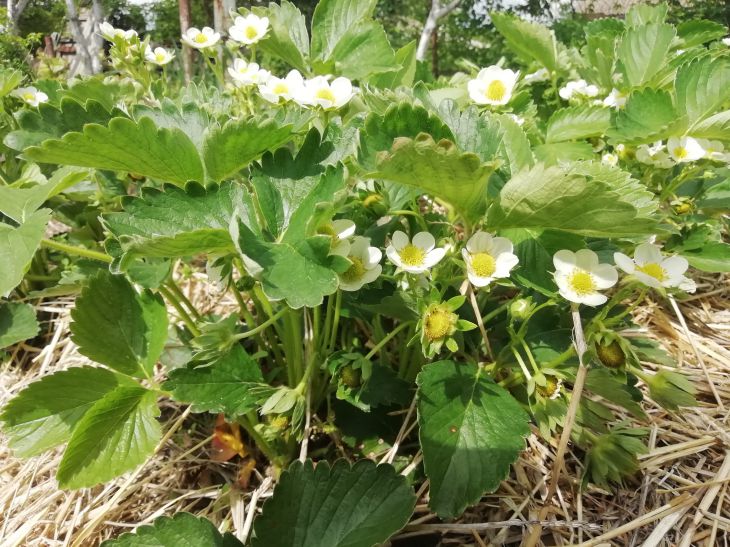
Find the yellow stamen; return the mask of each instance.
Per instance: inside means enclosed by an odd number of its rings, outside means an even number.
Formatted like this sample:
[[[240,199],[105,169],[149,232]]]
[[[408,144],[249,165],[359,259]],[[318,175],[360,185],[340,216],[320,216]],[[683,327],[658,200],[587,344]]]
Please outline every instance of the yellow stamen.
[[[661,282],[667,278],[666,272],[664,270],[659,264],[655,263],[649,263],[642,265],[637,265],[637,270],[656,279]]]
[[[258,32],[256,28],[252,26],[248,26],[245,31],[245,35],[250,41],[258,36]]]
[[[595,292],[597,288],[591,274],[582,270],[575,270],[570,276],[568,280],[569,285],[571,288],[577,295],[582,296]]]
[[[31,101],[34,100],[35,96],[33,93],[29,92],[24,94],[23,95],[23,99],[27,101]]]
[[[420,266],[423,264],[426,254],[424,250],[409,243],[398,252],[400,258],[403,263],[408,266]]]
[[[471,260],[471,265],[475,274],[480,277],[490,277],[496,271],[496,263],[494,258],[487,253],[482,252],[472,255]]]
[[[455,314],[443,308],[437,307],[428,313],[424,320],[424,335],[431,341],[442,339],[451,333],[455,320]]]
[[[673,153],[675,157],[679,159],[684,159],[688,154],[686,147],[679,146],[674,149]]]
[[[327,88],[321,88],[315,93],[315,97],[319,99],[326,100],[332,103],[336,102],[335,101],[335,97],[331,90]]]
[[[348,256],[348,258],[352,263],[349,269],[340,276],[346,281],[353,282],[358,280],[362,278],[366,271],[365,267],[360,257],[354,256]]]
[[[163,62],[165,59],[165,54],[161,53],[159,53],[155,55],[155,58],[157,62]]]
[[[485,96],[491,101],[502,101],[506,92],[506,87],[503,82],[498,80],[494,80],[489,83],[485,92]]]
[[[289,92],[288,86],[284,83],[282,82],[278,82],[280,83],[276,83],[272,90],[274,94],[281,95]]]
[[[198,33],[193,40],[197,43],[201,44],[205,43],[209,40],[208,39],[206,35],[202,33]]]

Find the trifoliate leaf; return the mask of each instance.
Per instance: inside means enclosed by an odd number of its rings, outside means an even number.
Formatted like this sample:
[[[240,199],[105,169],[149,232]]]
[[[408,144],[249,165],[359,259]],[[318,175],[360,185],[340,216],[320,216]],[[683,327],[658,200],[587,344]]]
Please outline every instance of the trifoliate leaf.
[[[360,460],[351,466],[346,460],[338,460],[331,466],[325,461],[319,461],[315,467],[310,459],[303,463],[296,461],[282,474],[271,498],[264,504],[262,513],[254,523],[254,537],[252,543],[254,547],[367,547],[383,543],[393,534],[406,524],[412,513],[415,503],[415,497],[405,478],[400,476],[391,465],[378,465],[368,460]]]
[[[221,534],[210,521],[202,517],[197,517],[189,513],[182,512],[170,517],[165,516],[155,519],[152,525],[139,526],[134,533],[125,533],[114,539],[104,541],[100,547],[243,547],[243,544],[230,533]]]
[[[687,132],[691,135],[695,126],[721,109],[724,104],[730,100],[730,58],[726,56],[714,58],[706,56],[683,65],[678,69],[675,82],[675,89],[677,100],[677,106],[679,113],[687,118],[688,124]]]
[[[602,106],[586,105],[579,105],[558,110],[548,120],[546,132],[546,142],[549,143],[591,138],[603,135],[610,125],[610,110]]]
[[[226,183],[206,189],[197,184],[188,184],[185,189],[167,186],[161,191],[154,189],[145,189],[141,197],[125,199],[123,212],[103,214],[104,224],[119,241],[124,255],[121,262],[122,270],[135,256],[176,258],[196,255],[200,253],[227,254],[235,251],[229,232],[229,225],[235,211],[239,210],[242,215],[253,214],[253,207],[249,195],[239,184]]]
[[[10,302],[0,303],[0,349],[10,346],[33,337],[39,332],[39,326],[33,306],[29,304],[16,303]]]
[[[445,100],[439,107],[439,113],[441,118],[451,130],[454,136],[454,141],[462,152],[472,152],[478,155],[482,161],[492,161],[498,153],[503,140],[502,129],[497,118],[485,113],[480,113],[476,106],[472,106],[463,111],[459,110],[455,100]]]
[[[60,488],[75,489],[89,487],[107,481],[135,468],[144,462],[151,455],[161,436],[160,426],[156,418],[159,414],[155,392],[140,387],[119,386],[94,403],[75,426],[57,472]]]
[[[357,1],[347,0],[322,0],[316,6],[312,19],[312,32],[311,57],[324,60],[329,59],[339,43],[352,27],[363,21],[371,18],[375,8],[376,0],[361,0]]]
[[[18,457],[30,457],[68,441],[76,424],[94,404],[108,393],[121,385],[134,386],[132,382],[124,377],[102,368],[80,367],[57,372],[30,384],[6,405],[0,418],[5,423],[4,432],[9,436],[9,445]]]
[[[558,67],[558,45],[553,31],[541,24],[534,22],[523,20],[511,14],[500,12],[492,12],[490,16],[496,29],[505,39],[509,48],[513,50],[520,57],[528,62],[535,60],[550,71],[555,71]]]
[[[23,151],[26,147],[40,145],[44,140],[61,138],[65,133],[81,131],[86,124],[107,124],[111,118],[124,115],[119,109],[108,110],[99,102],[91,100],[83,105],[71,98],[63,98],[58,107],[48,103],[41,103],[37,109],[29,110],[21,110],[17,115],[18,129],[7,134],[3,142],[7,146],[17,151]]]
[[[663,66],[668,52],[676,33],[674,27],[668,24],[660,23],[651,23],[636,27],[631,27],[626,30],[618,46],[618,57],[622,65],[624,73],[630,86],[637,87],[647,83]]]
[[[211,363],[203,365],[196,363],[171,371],[163,388],[171,393],[174,400],[191,404],[194,412],[222,412],[231,417],[239,416],[252,410],[271,394],[271,388],[263,383],[263,377],[259,366],[243,349],[240,345],[236,344],[228,353]]]
[[[80,353],[121,373],[140,377],[151,376],[154,366],[162,351],[167,337],[168,318],[165,306],[161,298],[148,291],[139,294],[126,278],[101,271],[88,282],[71,313],[73,321],[70,327],[74,341],[79,347]]]
[[[721,23],[704,19],[693,19],[681,22],[677,26],[677,31],[678,37],[681,41],[681,47],[685,49],[700,45],[704,43],[722,38],[726,35],[727,31],[726,27]]]
[[[154,108],[144,104],[136,104],[133,110],[134,118],[138,120],[143,117],[150,118],[158,128],[178,129],[185,133],[200,152],[202,150],[207,130],[210,125],[210,118],[207,112],[194,103],[186,103],[179,108],[171,99],[164,98],[159,108]]]
[[[337,73],[354,80],[362,80],[372,75],[393,71],[400,67],[396,64],[395,53],[391,47],[382,24],[374,21],[364,21],[350,27],[337,44],[327,61],[334,64]]]
[[[40,162],[123,171],[151,177],[162,181],[182,185],[191,180],[202,181],[204,177],[203,165],[194,143],[179,129],[158,128],[150,118],[144,117],[137,122],[126,118],[113,118],[107,127],[96,124],[87,124],[81,132],[66,133],[61,139],[47,140],[38,146],[33,146],[25,150],[24,157]]]
[[[498,385],[476,364],[441,361],[425,365],[418,377],[418,420],[420,428],[420,441],[424,457],[425,472],[430,481],[430,506],[441,518],[450,518],[460,515],[466,506],[477,502],[485,492],[493,492],[507,475],[510,467],[525,446],[524,438],[529,434],[529,417],[515,399],[505,390]]]
[[[47,224],[50,219],[50,210],[42,209],[29,215],[23,223],[16,227],[0,222],[0,297],[7,296],[22,280],[45,233]]]
[[[550,228],[596,237],[616,237],[621,234],[634,235],[655,233],[656,221],[653,216],[656,209],[656,203],[645,187],[621,170],[608,168],[588,161],[571,165],[547,167],[539,165],[532,169],[521,171],[504,185],[497,201],[489,209],[487,221],[490,228]]]
[[[292,125],[280,125],[273,120],[261,121],[247,118],[228,122],[221,127],[214,128],[207,137],[205,141],[203,154],[208,175],[213,181],[221,181],[231,177],[267,151],[281,146],[290,139],[292,132]]]
[[[683,126],[685,122],[677,112],[670,94],[663,90],[656,90],[649,88],[644,88],[633,92],[628,99],[624,109],[620,110],[614,117],[612,121],[612,126],[606,133],[614,142],[624,144],[645,144],[661,140],[673,134],[676,128]]]
[[[422,132],[413,139],[405,137],[397,138],[389,151],[381,153],[378,158],[377,169],[371,176],[381,178],[420,189],[434,196],[441,198],[455,207],[463,214],[473,219],[483,212],[486,204],[488,179],[496,167],[496,163],[483,163],[475,153],[461,153],[452,141],[445,140],[435,141],[431,135]]]

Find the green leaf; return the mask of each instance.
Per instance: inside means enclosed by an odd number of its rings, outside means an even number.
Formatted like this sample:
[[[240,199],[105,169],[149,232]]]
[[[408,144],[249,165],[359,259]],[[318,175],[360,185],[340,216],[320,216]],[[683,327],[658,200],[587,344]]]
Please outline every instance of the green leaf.
[[[157,394],[142,387],[120,386],[109,392],[95,403],[76,424],[58,469],[57,478],[61,488],[74,489],[89,487],[107,481],[135,468],[144,462],[153,452],[161,436],[160,426],[156,418],[160,414],[156,402]]]
[[[148,291],[139,294],[125,277],[101,272],[91,279],[80,295],[71,314],[73,321],[71,328],[74,343],[78,344],[80,353],[121,373],[141,377],[150,377],[166,342],[168,320],[165,306],[161,298]]]
[[[262,40],[259,44],[261,51],[278,57],[293,67],[303,72],[307,72],[308,67],[305,58],[309,53],[309,37],[305,18],[296,6],[287,0],[281,0],[280,5],[270,2],[267,8],[253,8],[253,12],[260,16],[268,16],[270,23],[270,28],[265,40]]]
[[[538,23],[526,21],[508,13],[500,12],[492,12],[490,16],[496,29],[505,39],[508,46],[520,57],[528,62],[534,60],[538,62],[544,67],[551,71],[555,71],[558,67],[558,59],[557,44],[553,31]]]
[[[660,3],[656,5],[644,4],[633,4],[626,14],[626,24],[631,27],[636,27],[652,23],[663,23],[666,18],[668,10],[666,3]]]
[[[717,140],[730,141],[730,110],[725,110],[696,123],[692,129],[692,136],[695,137]]]
[[[330,58],[333,52],[342,39],[353,26],[362,21],[371,18],[376,4],[376,0],[321,0],[316,6],[312,19],[312,32],[311,57],[324,60]]]
[[[192,404],[193,412],[222,412],[231,417],[240,416],[254,409],[270,395],[270,388],[265,384],[259,365],[246,353],[240,345],[236,344],[229,352],[210,364],[194,364],[171,371],[162,388],[170,392],[176,401]]]
[[[476,106],[471,106],[461,112],[456,102],[452,100],[444,100],[439,107],[439,113],[441,118],[452,131],[455,142],[461,151],[475,153],[484,161],[492,161],[499,152],[503,139],[502,127],[497,117],[484,113],[480,113]]]
[[[321,304],[324,296],[334,293],[339,283],[337,273],[347,270],[350,263],[342,257],[329,255],[331,238],[327,236],[317,236],[308,238],[292,244],[286,243],[271,243],[263,240],[255,234],[238,218],[232,229],[234,238],[249,273],[260,280],[266,296],[271,300],[285,300],[289,306],[296,309],[303,306],[314,307]]]
[[[164,98],[159,108],[154,108],[145,104],[138,104],[133,107],[134,118],[138,120],[144,117],[151,119],[157,128],[163,128],[172,130],[177,129],[186,134],[198,151],[202,150],[204,141],[207,134],[206,130],[211,124],[209,114],[195,103],[187,103],[179,106],[169,99]]]
[[[333,51],[329,60],[334,62],[335,72],[354,80],[362,80],[371,75],[395,70],[400,67],[396,62],[394,51],[390,45],[382,25],[372,21],[365,21],[351,27],[343,36]]]
[[[274,120],[262,121],[244,118],[239,120],[230,121],[223,126],[213,129],[206,139],[204,147],[204,158],[209,177],[215,181],[221,181],[234,175],[254,160],[259,158],[264,152],[278,147],[287,142],[292,134],[292,125],[280,125]]]
[[[19,303],[8,302],[4,302],[0,304],[0,349],[10,346],[33,337],[38,334],[40,327],[36,317],[35,311],[32,305]]]
[[[703,271],[716,273],[723,272],[730,272],[730,245],[722,242],[709,242],[699,248],[691,250],[680,250],[680,255],[687,259],[691,266]]]
[[[488,179],[497,166],[493,163],[483,163],[475,153],[461,153],[453,142],[444,139],[436,142],[431,135],[422,132],[413,139],[405,137],[397,138],[389,151],[381,153],[378,158],[377,170],[368,176],[386,179],[420,189],[446,201],[458,209],[465,215],[473,219],[485,210]]]
[[[484,370],[475,364],[440,361],[425,365],[418,376],[418,417],[421,447],[423,451],[425,472],[430,482],[430,507],[442,518],[452,518],[461,514],[467,505],[475,504],[484,493],[494,491],[508,474],[510,465],[515,461],[525,445],[524,439],[529,433],[529,417],[514,398],[485,374]]]
[[[70,80],[68,89],[60,90],[64,97],[68,97],[73,99],[83,105],[91,101],[97,102],[104,106],[110,112],[114,106],[136,95],[135,87],[132,78],[119,78],[117,79],[105,78],[103,74],[96,77],[84,78],[78,78]]]
[[[586,45],[582,50],[584,58],[584,69],[590,80],[595,82],[606,88],[612,88],[615,84],[613,77],[615,69],[617,42],[625,30],[624,22],[616,19],[605,18],[592,21],[586,25]]]
[[[596,237],[617,237],[621,235],[644,235],[656,232],[655,210],[657,204],[645,187],[625,172],[592,163],[579,163],[568,166],[545,167],[540,164],[530,170],[521,171],[504,185],[497,201],[489,208],[487,222],[492,229],[513,228],[551,228]]]
[[[107,124],[113,116],[124,116],[123,112],[117,109],[113,109],[113,113],[106,109],[101,103],[91,100],[83,105],[71,98],[63,98],[58,106],[47,103],[41,103],[37,109],[19,111],[16,116],[19,128],[7,134],[3,142],[7,146],[17,151],[21,151],[30,146],[39,145],[46,139],[61,138],[65,133],[81,131],[85,124]]]
[[[678,24],[677,29],[678,36],[681,40],[682,47],[686,49],[700,45],[707,42],[719,39],[725,36],[727,32],[726,26],[718,22],[702,19],[684,21]]]
[[[242,187],[234,183],[226,183],[206,189],[192,182],[182,189],[167,185],[162,191],[144,188],[141,197],[127,198],[124,202],[124,212],[103,214],[104,224],[119,241],[124,255],[121,261],[122,270],[134,258],[138,256],[175,258],[193,256],[200,253],[229,254],[236,251],[229,233],[230,220],[236,211],[253,213],[253,206],[249,196]]]
[[[204,176],[203,166],[196,148],[192,141],[179,129],[158,128],[149,117],[143,117],[138,122],[125,118],[113,118],[107,127],[92,123],[84,126],[83,132],[70,132],[60,139],[44,141],[41,145],[28,148],[23,154],[26,158],[41,162],[130,172],[181,185],[191,180],[202,181]]]
[[[590,138],[603,135],[610,125],[611,117],[610,109],[599,106],[589,105],[581,105],[557,110],[548,121],[546,131],[546,142],[550,143]]]
[[[13,227],[7,224],[0,223],[0,297],[6,296],[22,281],[31,261],[45,234],[47,224],[50,219],[50,210],[43,209],[30,214],[25,221],[17,227]]]
[[[194,547],[243,547],[243,544],[230,533],[221,534],[210,521],[202,517],[197,517],[189,513],[183,512],[176,514],[172,517],[163,516],[156,519],[152,525],[139,526],[134,533],[125,533],[114,539],[104,541],[100,547],[181,547],[185,546]]]
[[[9,438],[9,444],[18,457],[30,457],[68,441],[76,424],[95,403],[107,394],[121,385],[131,385],[131,381],[106,369],[87,367],[78,367],[54,373],[30,384],[6,405],[0,418],[5,424],[4,429]]]
[[[19,223],[24,222],[27,217],[41,207],[47,199],[62,192],[89,177],[89,170],[75,167],[64,167],[57,170],[47,183],[30,187],[6,186],[0,186],[0,212]]]
[[[378,465],[368,460],[361,460],[352,465],[341,459],[331,466],[325,461],[318,462],[316,468],[309,459],[305,463],[295,462],[282,474],[271,498],[265,502],[262,513],[254,523],[254,537],[252,543],[254,547],[366,547],[385,543],[388,538],[406,524],[412,513],[416,500],[411,488],[391,465]]]
[[[8,95],[17,87],[22,83],[24,76],[21,71],[3,67],[0,71],[0,99]]]
[[[569,162],[587,161],[593,159],[595,155],[591,144],[587,142],[558,142],[539,145],[535,147],[533,151],[536,160],[546,166],[554,166],[562,163]]]
[[[628,99],[624,109],[618,112],[613,119],[612,126],[607,132],[607,136],[619,143],[636,145],[655,142],[673,134],[676,128],[686,123],[681,118],[674,105],[670,94],[663,90],[656,90],[649,88],[634,91]]]
[[[524,131],[513,119],[506,115],[502,115],[498,118],[502,132],[502,143],[500,147],[500,152],[508,164],[510,173],[514,174],[526,168],[530,168],[534,165],[535,161],[528,138]]]
[[[598,367],[589,369],[585,383],[586,389],[602,397],[607,400],[624,408],[634,416],[640,419],[645,419],[646,415],[641,407],[633,398],[631,388],[626,384],[626,380],[616,376],[613,372],[604,367]]]
[[[374,74],[368,82],[376,88],[383,89],[394,89],[400,86],[412,86],[415,78],[417,63],[416,56],[417,42],[414,40],[405,45],[395,52],[395,64],[399,69],[385,73]]]
[[[688,133],[692,132],[693,127],[717,112],[730,98],[730,57],[725,56],[716,58],[706,56],[683,65],[678,69],[675,81],[675,87],[678,111],[687,118],[689,125]]]
[[[637,87],[647,83],[662,67],[676,32],[672,25],[660,23],[651,23],[638,27],[628,28],[624,34],[618,47],[618,57],[623,66],[624,73],[630,86]]]

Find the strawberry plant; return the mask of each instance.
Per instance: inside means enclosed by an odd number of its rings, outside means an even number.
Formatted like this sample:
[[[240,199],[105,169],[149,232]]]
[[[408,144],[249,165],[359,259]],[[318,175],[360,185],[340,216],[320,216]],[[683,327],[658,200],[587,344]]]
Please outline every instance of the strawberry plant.
[[[23,390],[1,412],[14,453],[25,458],[65,445],[56,479],[63,490],[91,487],[142,467],[163,439],[159,401],[166,399],[214,417],[221,414],[231,428],[215,428],[234,454],[249,455],[276,486],[253,525],[252,546],[381,544],[409,521],[420,486],[428,480],[428,506],[443,519],[453,519],[500,485],[532,434],[560,441],[547,497],[553,497],[566,447],[575,445],[586,458],[583,480],[609,488],[637,472],[647,430],[639,382],[668,411],[695,404],[693,385],[679,372],[648,373],[641,362],[669,358],[634,331],[631,313],[648,295],[672,301],[696,290],[690,267],[707,272],[730,271],[730,248],[726,242],[730,148],[730,59],[723,26],[703,20],[675,27],[665,21],[666,6],[634,6],[625,18],[589,22],[581,51],[561,44],[547,27],[503,13],[491,16],[520,65],[487,67],[429,83],[417,81],[414,43],[394,51],[373,12],[375,1],[321,0],[309,27],[294,3],[282,2],[240,11],[226,37],[208,28],[186,30],[181,42],[196,52],[200,70],[193,83],[176,89],[165,76],[176,56],[132,31],[102,26],[110,47],[108,73],[85,80],[23,82],[21,74],[6,70],[0,77],[0,129],[3,144],[0,195],[0,347],[34,337],[40,328],[30,301],[54,294],[77,295],[70,325],[71,338],[89,364],[46,376]],[[179,545],[179,538],[195,538],[198,545],[235,545],[241,542],[191,514],[178,514],[111,541],[107,545]],[[180,287],[192,275],[206,275],[209,291],[226,294],[238,304],[229,315],[193,304]],[[175,365],[161,357],[171,345],[185,348]],[[617,419],[617,406],[633,417],[632,423]]]

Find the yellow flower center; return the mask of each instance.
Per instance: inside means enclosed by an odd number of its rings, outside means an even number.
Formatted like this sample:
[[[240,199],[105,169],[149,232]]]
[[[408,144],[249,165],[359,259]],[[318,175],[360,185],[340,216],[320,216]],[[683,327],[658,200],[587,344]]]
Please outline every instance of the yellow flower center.
[[[288,93],[289,90],[287,85],[282,82],[280,82],[275,84],[272,90],[274,94],[279,95],[283,94]]]
[[[451,332],[454,322],[454,314],[442,308],[435,308],[427,314],[424,320],[424,334],[428,339],[432,341],[441,339],[447,336]]]
[[[252,26],[248,26],[245,31],[245,35],[250,41],[258,36],[258,32],[256,28]]]
[[[591,274],[582,270],[576,270],[569,276],[568,282],[571,289],[577,294],[581,296],[595,292],[597,288]]]
[[[480,252],[471,256],[471,265],[475,274],[480,277],[490,277],[495,272],[496,266],[495,260],[489,253]]]
[[[315,93],[315,97],[319,99],[326,100],[333,103],[335,102],[335,97],[333,93],[330,89],[326,88],[321,88]]]
[[[202,44],[207,42],[208,40],[207,36],[201,32],[202,33],[199,33],[195,36],[194,41],[199,44]]]
[[[674,149],[673,153],[675,157],[679,159],[684,159],[688,154],[686,147],[679,146]]]
[[[661,282],[665,280],[667,276],[663,268],[659,264],[655,263],[649,263],[642,265],[637,265],[637,270],[656,279]]]
[[[348,256],[348,258],[352,263],[349,269],[340,276],[345,280],[351,282],[356,281],[362,278],[366,271],[365,267],[360,257],[354,256]]]
[[[163,53],[157,53],[155,56],[156,61],[159,62],[163,62],[165,59],[165,54]]]
[[[506,92],[506,87],[503,82],[498,80],[494,80],[489,83],[486,90],[485,94],[488,99],[492,101],[502,101]]]
[[[30,92],[27,92],[22,95],[23,99],[27,101],[31,101],[34,100],[35,96],[34,94]]]
[[[403,263],[408,266],[419,266],[423,264],[426,254],[424,250],[409,243],[398,252],[400,258]]]

